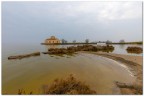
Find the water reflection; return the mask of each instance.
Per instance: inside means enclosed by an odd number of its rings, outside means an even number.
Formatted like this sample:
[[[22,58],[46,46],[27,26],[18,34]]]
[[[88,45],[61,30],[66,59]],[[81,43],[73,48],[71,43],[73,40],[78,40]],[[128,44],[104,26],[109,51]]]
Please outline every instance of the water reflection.
[[[60,45],[47,45],[47,48],[60,48]]]
[[[119,47],[122,49],[124,49],[125,45],[124,44],[120,44]]]
[[[124,45],[120,44],[118,45],[112,45],[116,48],[115,49],[112,53],[120,54],[131,55],[135,55],[142,56],[142,53],[138,54],[126,52],[128,51],[126,50],[128,46],[129,47],[130,45],[130,47],[134,46],[141,47],[141,49],[143,45],[131,44],[125,44],[127,45],[122,44]]]
[[[54,48],[61,48],[61,45],[45,45],[45,50],[47,53],[48,49],[52,48],[56,49]]]
[[[45,47],[46,49],[55,48],[66,48],[70,46],[78,46],[76,45],[45,45]],[[46,50],[46,51],[47,51],[48,50]]]

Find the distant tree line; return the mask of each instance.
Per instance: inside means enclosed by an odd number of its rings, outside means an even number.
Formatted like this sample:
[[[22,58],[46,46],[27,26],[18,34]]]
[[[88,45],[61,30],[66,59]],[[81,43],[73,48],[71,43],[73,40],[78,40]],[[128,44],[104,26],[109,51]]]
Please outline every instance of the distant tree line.
[[[67,43],[67,40],[63,39],[62,40],[61,39],[62,43]]]
[[[125,39],[124,41],[123,39],[118,42],[120,43],[125,43]]]
[[[73,40],[73,43],[76,43],[76,40]]]
[[[99,43],[97,42],[101,43],[112,44],[110,43],[115,44],[129,44],[127,43],[134,44],[142,44],[143,42],[142,41],[138,42],[126,42],[124,41],[126,40],[122,39],[118,42],[113,42],[109,40],[105,41],[104,41],[90,42],[90,40],[89,39],[85,39],[85,41],[83,43]],[[68,43],[68,41],[64,39],[63,40],[62,38],[61,43]],[[81,42],[77,42],[76,40],[74,40],[70,43],[79,43]]]

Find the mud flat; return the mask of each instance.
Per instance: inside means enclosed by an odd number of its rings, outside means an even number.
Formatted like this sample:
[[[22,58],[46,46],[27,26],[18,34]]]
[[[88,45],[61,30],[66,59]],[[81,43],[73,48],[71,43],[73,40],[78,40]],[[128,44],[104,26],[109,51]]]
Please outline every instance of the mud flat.
[[[142,56],[131,56],[127,55],[115,54],[111,53],[99,52],[85,52],[88,53],[98,55],[112,59],[122,63],[123,64],[125,64],[129,69],[130,67],[130,70],[134,75],[136,78],[135,82],[133,84],[129,84],[121,82],[115,82],[115,83],[120,90],[121,92],[121,94],[143,94],[142,91],[143,87],[143,83],[142,79],[143,75],[142,71],[143,73],[142,66],[143,66],[142,63]]]
[[[14,56],[9,56],[8,58],[9,60],[14,59],[20,59],[29,57],[34,56],[39,56],[40,54],[40,52],[35,52],[33,53],[27,54]]]

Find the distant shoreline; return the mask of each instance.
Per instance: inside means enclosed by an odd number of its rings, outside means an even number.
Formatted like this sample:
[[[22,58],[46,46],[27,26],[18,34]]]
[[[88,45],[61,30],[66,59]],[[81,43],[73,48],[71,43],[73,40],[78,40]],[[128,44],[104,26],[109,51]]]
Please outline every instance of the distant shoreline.
[[[84,44],[98,44],[96,43],[55,43],[51,44],[47,43],[41,43],[41,45],[71,45]]]
[[[142,45],[144,43],[140,42],[128,42],[124,43],[108,43],[111,44],[123,44],[121,45],[126,44],[137,44]]]
[[[41,43],[41,45],[76,45],[81,44],[79,45],[84,44],[99,44],[97,43],[51,43],[53,44],[45,43]],[[134,44],[143,45],[143,43],[141,42],[131,42],[119,43],[105,43],[101,42],[104,44],[119,44],[123,45],[130,44]]]

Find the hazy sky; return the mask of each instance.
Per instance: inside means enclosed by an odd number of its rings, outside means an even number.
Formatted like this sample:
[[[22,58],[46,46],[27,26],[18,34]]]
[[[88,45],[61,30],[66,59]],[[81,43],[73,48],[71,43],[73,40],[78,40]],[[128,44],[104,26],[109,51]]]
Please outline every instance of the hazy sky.
[[[55,2],[50,1],[48,2],[28,2],[24,1],[26,2],[2,2],[2,42],[5,43],[19,43],[17,42],[26,43],[28,42],[33,43],[40,43],[44,41],[44,40],[52,35],[56,36],[60,39],[65,39],[69,41],[70,42],[74,40],[79,41],[83,41],[87,38],[91,41],[103,41],[110,40],[115,42],[116,41],[120,41],[118,40],[123,39],[126,41],[141,41],[142,39],[142,2],[73,2]]]

